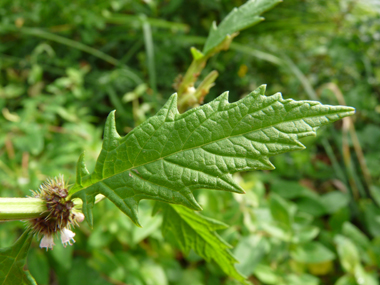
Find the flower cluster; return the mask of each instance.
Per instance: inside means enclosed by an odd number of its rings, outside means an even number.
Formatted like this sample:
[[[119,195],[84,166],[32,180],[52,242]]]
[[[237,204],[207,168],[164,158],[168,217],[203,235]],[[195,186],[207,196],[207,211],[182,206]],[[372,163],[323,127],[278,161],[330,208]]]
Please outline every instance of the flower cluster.
[[[82,213],[74,211],[74,203],[71,201],[66,199],[68,195],[67,185],[64,181],[63,176],[59,176],[54,179],[49,179],[41,185],[38,191],[33,191],[33,197],[45,200],[47,204],[47,211],[42,214],[44,216],[31,220],[31,227],[33,232],[38,235],[43,235],[39,246],[42,248],[53,249],[54,243],[54,238],[57,233],[60,233],[61,241],[64,246],[73,244],[70,242],[75,242],[74,238],[75,234],[69,229],[73,226],[77,225],[84,220],[84,216]]]

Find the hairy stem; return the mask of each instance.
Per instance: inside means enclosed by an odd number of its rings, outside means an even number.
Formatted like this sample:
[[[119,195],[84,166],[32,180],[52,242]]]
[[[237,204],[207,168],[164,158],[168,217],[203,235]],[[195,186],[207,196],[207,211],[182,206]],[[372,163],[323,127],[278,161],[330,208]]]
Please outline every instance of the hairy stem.
[[[48,215],[46,203],[43,199],[37,198],[0,198],[0,221],[23,220],[32,219],[40,217],[44,215]],[[82,207],[82,200],[78,199],[74,199],[74,208],[80,210]],[[95,204],[106,198],[100,194],[95,197]]]
[[[22,220],[36,218],[40,217],[47,209],[46,205],[46,201],[39,198],[0,198],[0,220]]]

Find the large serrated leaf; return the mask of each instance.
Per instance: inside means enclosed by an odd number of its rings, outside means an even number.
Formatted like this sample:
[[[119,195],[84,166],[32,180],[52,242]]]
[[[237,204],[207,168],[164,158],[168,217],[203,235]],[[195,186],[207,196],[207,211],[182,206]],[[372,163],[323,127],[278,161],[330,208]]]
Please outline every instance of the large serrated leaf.
[[[179,247],[183,252],[188,253],[191,248],[200,256],[209,262],[212,260],[216,262],[226,274],[246,284],[246,278],[237,271],[234,265],[237,261],[229,250],[232,247],[222,239],[215,231],[218,230],[224,229],[228,226],[216,220],[207,218],[181,206],[170,204],[172,205],[162,205],[163,213],[163,220],[162,231],[165,236],[169,236]]]
[[[3,248],[0,249],[0,285],[37,285],[34,279],[31,275],[29,271],[23,269],[26,263],[27,254],[31,243],[32,236],[27,229],[23,234],[11,247]]]
[[[313,101],[295,101],[291,99],[284,100],[280,93],[266,97],[264,85],[236,103],[229,103],[227,92],[209,103],[180,114],[177,109],[177,94],[172,95],[168,101],[156,115],[137,127],[124,137],[120,137],[116,130],[114,112],[109,115],[105,127],[103,147],[97,161],[94,172],[90,174],[85,167],[83,154],[78,161],[76,183],[70,190],[70,195],[83,199],[83,211],[88,222],[92,225],[92,210],[96,194],[103,194],[114,203],[138,225],[137,207],[140,200],[148,199],[175,204],[180,204],[195,210],[202,210],[191,192],[196,189],[203,188],[245,193],[230,175],[235,172],[274,168],[267,157],[289,151],[305,149],[299,138],[316,134],[317,128],[355,113],[352,107],[323,105]]]
[[[203,50],[203,54],[207,54],[211,50],[220,44],[225,40],[227,36],[230,36],[234,33],[254,25],[258,23],[264,19],[260,15],[266,11],[272,8],[283,0],[249,0],[243,5],[238,8],[234,8],[223,20],[217,27],[215,22],[213,23],[211,28]]]

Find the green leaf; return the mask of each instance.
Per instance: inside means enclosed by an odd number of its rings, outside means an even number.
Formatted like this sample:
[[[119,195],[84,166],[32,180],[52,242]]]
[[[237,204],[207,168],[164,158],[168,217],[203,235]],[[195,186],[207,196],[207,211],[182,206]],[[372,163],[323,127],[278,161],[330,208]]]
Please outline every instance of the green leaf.
[[[183,252],[187,253],[191,248],[200,256],[209,262],[212,260],[216,262],[226,274],[244,283],[246,282],[244,277],[237,271],[234,265],[237,261],[228,249],[232,247],[214,231],[227,228],[228,226],[216,220],[211,219],[198,214],[184,207],[175,205],[168,205],[162,204],[163,212],[163,223],[162,227],[163,235],[176,243]]]
[[[294,274],[290,274],[285,277],[286,284],[297,285],[320,285],[319,280],[317,277],[307,274],[298,275]]]
[[[49,284],[50,267],[47,255],[46,253],[38,248],[31,248],[29,251],[27,260],[28,268],[31,274],[34,278],[36,280],[37,284],[44,285]],[[56,251],[54,247],[54,251],[50,251],[52,252]]]
[[[203,57],[204,55],[203,53],[196,49],[197,48],[192,47],[191,50],[192,55],[194,60],[197,60]]]
[[[356,227],[356,226],[349,222],[345,222],[342,228],[342,232],[346,237],[350,238],[353,242],[364,250],[367,250],[370,246],[370,242],[369,238]]]
[[[295,243],[303,243],[308,242],[312,240],[318,235],[320,230],[319,229],[318,227],[309,225],[310,226],[299,226],[296,224],[294,224],[294,234],[292,237],[292,242]]]
[[[249,276],[253,271],[255,267],[265,256],[269,252],[270,246],[269,242],[263,237],[258,235],[249,235],[251,236],[244,237],[240,240],[235,249],[234,254],[239,261],[239,264],[236,265],[236,268],[243,274]]]
[[[192,191],[201,188],[229,191],[237,193],[244,193],[243,189],[233,179],[230,173],[262,169],[269,170],[275,168],[267,157],[294,150],[300,150],[306,147],[297,139],[316,134],[317,128],[354,113],[354,109],[349,107],[324,105],[313,101],[304,101],[284,100],[280,93],[270,96],[264,96],[265,86],[261,86],[249,95],[235,103],[228,103],[228,93],[223,94],[209,103],[180,114],[177,109],[177,94],[173,95],[157,114],[138,126],[124,137],[120,137],[115,128],[115,112],[110,113],[105,126],[103,146],[93,173],[89,174],[85,166],[83,154],[78,160],[76,183],[70,190],[70,194],[83,200],[83,211],[88,222],[92,225],[92,210],[96,194],[104,194],[139,226],[137,210],[140,199],[148,199],[183,205],[197,211],[202,209],[193,196]]]
[[[145,284],[154,285],[165,285],[169,284],[165,272],[162,267],[162,265],[156,264],[152,262],[144,262],[140,268],[140,273],[142,277],[145,282]]]
[[[309,243],[297,245],[297,246],[291,253],[292,258],[297,261],[299,262],[306,263],[320,263],[328,261],[335,259],[335,254],[330,250],[322,244],[318,242],[309,242]]]
[[[279,222],[289,228],[291,228],[291,225],[294,219],[294,216],[296,211],[296,207],[295,205],[288,202],[279,196],[275,194],[270,195],[269,206],[271,213],[272,217],[278,222]]]
[[[282,223],[274,221],[273,221],[266,223],[264,222],[260,224],[262,229],[271,236],[278,239],[286,242],[290,242],[292,239],[292,233],[291,228],[290,228]]]
[[[73,261],[73,265],[67,273],[67,282],[62,284],[73,285],[81,284],[86,285],[111,285],[116,283],[111,283],[102,278],[101,274],[97,271],[88,266],[88,257],[87,259],[83,257],[79,256]]]
[[[281,277],[275,270],[268,266],[263,264],[260,264],[256,266],[254,270],[254,275],[262,282],[266,284],[280,284],[279,282],[281,281]]]
[[[378,280],[376,270],[373,275],[367,272],[366,271],[361,264],[358,264],[355,268],[354,274],[357,284],[374,285],[379,285]]]
[[[369,189],[371,194],[373,198],[377,204],[378,205],[380,205],[380,187],[379,187],[375,185],[371,185]]]
[[[207,54],[211,50],[223,42],[227,37],[232,35],[232,34],[261,22],[264,18],[259,15],[270,9],[282,1],[283,0],[249,0],[243,5],[238,8],[234,8],[223,20],[217,27],[214,21],[211,28],[203,50],[203,54]]]
[[[371,200],[367,199],[361,199],[359,203],[360,207],[364,213],[364,216],[367,228],[372,236],[376,237],[380,236],[380,210]]]
[[[328,213],[334,213],[338,211],[340,209],[347,206],[349,204],[350,198],[348,194],[343,193],[339,191],[333,191],[328,193],[321,196],[321,201]]]
[[[10,247],[0,249],[0,285],[37,285],[34,279],[31,275],[29,271],[24,270],[27,254],[31,243],[32,237],[28,230],[23,233],[23,235]]]
[[[300,197],[302,198],[297,199],[296,203],[299,211],[308,213],[315,217],[318,217],[323,215],[326,214],[326,209],[324,205],[321,200],[320,196],[319,196],[315,194],[311,193],[305,197]]]
[[[306,195],[311,191],[307,188],[301,185],[299,182],[282,180],[276,180],[271,183],[271,189],[270,187],[271,192],[273,192],[286,199],[292,199]]]
[[[344,275],[337,280],[335,284],[336,285],[357,285],[353,276],[346,274],[348,275]]]
[[[330,216],[329,221],[329,225],[333,232],[337,233],[341,231],[343,224],[351,219],[351,214],[349,208],[345,207],[347,208],[342,208]]]
[[[379,281],[375,277],[368,273],[364,271],[364,270],[361,266],[357,266],[358,269],[356,271],[354,275],[346,274],[339,278],[334,285],[356,285],[360,284],[371,285],[378,285]]]
[[[335,236],[334,240],[337,245],[337,249],[339,256],[341,265],[346,272],[354,274],[356,266],[360,265],[360,258],[358,250],[356,246],[350,239],[340,235],[336,235],[338,236]]]

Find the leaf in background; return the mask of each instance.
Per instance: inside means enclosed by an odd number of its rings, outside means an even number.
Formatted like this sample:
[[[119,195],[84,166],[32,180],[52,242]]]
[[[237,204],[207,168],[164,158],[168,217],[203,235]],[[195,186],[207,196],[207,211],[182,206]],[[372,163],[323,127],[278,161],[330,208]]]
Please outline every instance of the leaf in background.
[[[241,273],[248,276],[252,274],[255,267],[268,253],[270,248],[270,245],[266,238],[256,234],[252,234],[252,235],[242,238],[236,246],[234,252],[234,254],[239,261],[236,267]]]
[[[229,250],[232,247],[214,231],[227,228],[228,226],[216,220],[208,218],[193,212],[193,211],[181,206],[161,204],[163,211],[163,225],[162,227],[163,235],[169,238],[176,243],[183,252],[188,253],[191,248],[200,256],[209,262],[213,260],[217,263],[226,274],[244,283],[246,278],[238,272],[234,266],[237,261]]]
[[[48,257],[46,253],[38,248],[31,248],[29,251],[27,260],[26,262],[31,275],[32,275],[38,285],[45,285],[49,284],[49,281],[51,266],[49,263]],[[55,252],[55,247],[54,250]]]
[[[321,201],[323,204],[327,212],[331,214],[336,212],[340,209],[344,207],[348,206],[350,199],[349,195],[345,193],[343,193],[339,191],[332,191],[321,196]]]
[[[373,203],[369,200],[367,199],[363,199],[359,201],[359,203],[360,207],[364,214],[365,222],[368,230],[373,237],[377,237],[380,236],[380,209]]]
[[[304,243],[308,242],[312,240],[319,234],[320,230],[318,227],[309,225],[310,226],[301,226],[297,224],[293,224],[293,228],[294,234],[292,237],[292,242],[295,243]]]
[[[66,283],[61,283],[59,284],[72,285],[76,285],[80,284],[87,285],[109,285],[116,284],[106,281],[99,272],[95,270],[88,265],[88,258],[80,256],[74,260],[71,268],[66,274],[67,279]]]
[[[302,197],[296,200],[297,207],[299,211],[304,212],[310,214],[315,217],[319,217],[325,214],[326,214],[326,210],[325,206],[322,201],[320,196],[315,193],[311,192],[309,192],[307,196]]]
[[[0,249],[0,285],[37,285],[34,279],[31,275],[29,271],[23,269],[25,265],[28,251],[31,242],[32,236],[27,229],[23,234],[11,247],[4,248]]]
[[[340,260],[341,265],[344,270],[352,276],[352,278],[344,277],[341,278],[335,283],[340,285],[351,284],[379,285],[376,270],[371,273],[366,271],[368,268],[365,270],[360,260],[360,254],[355,244],[348,238],[340,235],[336,235],[334,240],[337,245],[337,249]],[[352,279],[356,279],[354,283]]]
[[[329,249],[322,244],[318,242],[311,242],[307,243],[298,245],[297,246],[291,253],[292,258],[298,262],[305,263],[320,263],[328,261],[335,259],[335,254]]]
[[[362,248],[362,249],[366,251],[370,246],[370,242],[369,238],[356,227],[356,226],[349,222],[345,222],[342,227],[342,234],[349,238],[358,246]]]
[[[258,23],[264,19],[263,17],[260,17],[261,14],[270,9],[282,1],[283,0],[249,0],[243,5],[238,8],[234,8],[223,20],[217,27],[214,21],[211,28],[202,53],[206,54],[212,49],[224,41],[227,36],[254,25]]]
[[[269,206],[271,213],[272,216],[276,221],[289,228],[291,228],[291,224],[293,223],[294,217],[296,210],[297,210],[295,205],[291,203],[286,201],[286,200],[275,194],[271,194],[269,201]]]
[[[340,262],[343,268],[346,272],[354,274],[355,270],[355,269],[359,264],[360,266],[360,257],[359,252],[356,246],[350,239],[340,235],[336,235],[338,236],[335,236],[334,240],[337,245],[337,249],[340,260]]]
[[[350,275],[346,274],[347,275],[344,275],[338,279],[334,285],[357,285],[357,284],[354,277]]]
[[[288,199],[292,199],[304,196],[308,196],[307,195],[310,191],[309,189],[302,185],[298,182],[294,181],[279,180],[275,180],[271,182],[271,187],[270,189],[271,193],[275,193],[283,198]]]
[[[285,284],[298,285],[319,285],[320,283],[318,278],[309,274],[300,274],[302,275],[296,274],[290,274],[286,276],[285,277]]]
[[[281,278],[281,277],[274,269],[269,266],[262,264],[258,264],[254,269],[254,274],[259,280],[265,284],[274,284],[272,285],[280,284]]]
[[[109,115],[105,127],[103,146],[93,173],[89,174],[84,163],[83,154],[78,160],[76,183],[69,191],[73,198],[83,199],[83,211],[88,222],[92,225],[92,210],[96,194],[104,194],[139,226],[137,210],[140,199],[148,199],[183,205],[197,211],[202,209],[193,196],[192,191],[201,188],[228,191],[238,193],[244,193],[243,189],[235,182],[231,174],[235,172],[263,169],[269,170],[275,168],[267,157],[294,150],[300,150],[306,147],[297,139],[316,134],[317,128],[354,113],[354,109],[349,107],[324,105],[313,101],[295,101],[291,99],[284,100],[280,93],[268,97],[264,95],[265,89],[264,85],[236,103],[229,103],[227,92],[209,103],[180,114],[177,109],[177,95],[173,95],[158,113],[133,130],[124,137],[120,137],[115,128],[114,111]]]

